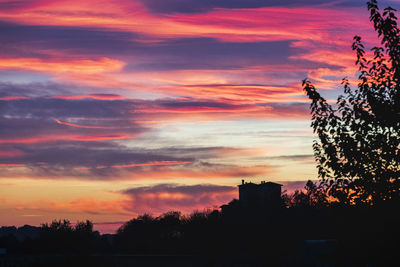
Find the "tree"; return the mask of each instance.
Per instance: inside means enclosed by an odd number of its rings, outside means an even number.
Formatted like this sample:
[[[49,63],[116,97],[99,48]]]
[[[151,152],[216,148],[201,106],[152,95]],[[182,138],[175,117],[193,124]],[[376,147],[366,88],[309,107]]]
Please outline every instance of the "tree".
[[[310,180],[305,184],[304,191],[302,190],[296,190],[290,197],[289,196],[287,201],[289,207],[303,208],[318,207],[324,207],[327,203],[327,197],[323,190]]]
[[[74,229],[76,233],[84,234],[88,234],[89,235],[93,233],[93,223],[91,221],[87,220],[84,222],[77,222]]]
[[[370,15],[370,19],[381,41],[382,47],[372,47],[373,58],[367,60],[365,49],[360,36],[355,36],[352,48],[356,53],[356,64],[359,68],[358,85],[356,89],[352,89],[348,80],[343,78],[344,95],[339,96],[336,105],[330,105],[317,91],[311,82],[305,78],[303,82],[303,87],[311,102],[312,126],[319,139],[314,142],[313,147],[320,179],[320,186],[324,188],[328,194],[343,204],[375,204],[382,201],[399,197],[400,187],[400,43],[399,30],[394,8],[388,7],[381,14],[376,0],[371,0],[367,4]]]
[[[93,231],[93,223],[88,220],[80,222],[79,221],[73,226],[69,220],[63,219],[65,220],[53,220],[50,224],[46,223],[41,225],[41,229],[40,242],[42,246],[41,249],[44,252],[70,252],[87,253],[92,252],[96,249],[96,244],[99,245],[99,234],[97,231]]]
[[[73,228],[69,220],[63,219],[65,220],[54,220],[50,223],[52,224],[45,223],[41,225],[41,227],[42,231],[46,232],[57,233],[65,233],[69,234],[73,232]]]

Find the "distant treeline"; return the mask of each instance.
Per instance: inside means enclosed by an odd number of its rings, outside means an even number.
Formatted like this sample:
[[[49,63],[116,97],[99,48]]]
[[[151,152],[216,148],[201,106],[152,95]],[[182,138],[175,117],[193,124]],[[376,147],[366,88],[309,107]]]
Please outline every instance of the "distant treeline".
[[[0,231],[0,248],[6,248],[8,254],[91,254],[183,254],[194,255],[203,254],[212,255],[243,254],[266,258],[271,263],[298,261],[307,254],[304,250],[305,240],[325,240],[335,244],[324,256],[328,262],[341,265],[350,262],[357,264],[373,264],[382,265],[393,260],[399,247],[400,226],[399,202],[395,201],[373,206],[351,206],[329,205],[319,195],[308,188],[308,190],[284,197],[283,207],[272,209],[263,209],[259,207],[242,207],[236,199],[230,203],[231,208],[224,212],[216,210],[197,212],[184,216],[180,212],[172,211],[157,217],[145,214],[126,222],[114,235],[101,235],[94,229],[91,221],[81,222],[73,225],[67,220],[56,221],[31,230],[36,234],[26,235],[24,239],[16,234],[20,229],[2,227]]]

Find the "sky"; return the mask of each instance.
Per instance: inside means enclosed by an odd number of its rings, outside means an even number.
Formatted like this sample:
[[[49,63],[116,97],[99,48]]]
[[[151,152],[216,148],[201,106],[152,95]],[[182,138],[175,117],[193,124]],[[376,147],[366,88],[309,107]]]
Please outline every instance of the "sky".
[[[149,213],[156,216],[171,209],[185,213],[218,207],[238,197],[237,186],[244,179],[251,182],[270,181],[281,183],[289,192],[304,185],[304,181],[318,179],[312,148],[314,136],[310,127],[309,103],[301,87],[301,81],[308,76],[328,100],[333,101],[342,91],[339,81],[346,76],[356,85],[355,56],[351,49],[353,35],[361,35],[368,48],[378,43],[369,20],[365,0],[166,0],[56,0],[0,0],[0,225],[36,225],[56,219],[93,220],[96,229],[104,233],[113,232],[124,222],[140,214]],[[380,6],[400,7],[400,1],[379,1]]]

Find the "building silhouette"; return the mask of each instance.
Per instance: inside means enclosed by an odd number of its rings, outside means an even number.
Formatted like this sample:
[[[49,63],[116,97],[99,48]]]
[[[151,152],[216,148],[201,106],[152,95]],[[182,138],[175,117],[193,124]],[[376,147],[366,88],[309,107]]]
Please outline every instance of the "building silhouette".
[[[238,185],[239,195],[239,200],[235,199],[228,204],[220,206],[222,213],[231,213],[242,209],[247,210],[263,210],[276,209],[282,207],[281,189],[282,185],[277,183],[272,182],[268,182],[262,181],[259,185],[251,182],[245,182],[245,180],[242,180],[242,184]]]
[[[268,207],[272,208],[276,207],[280,207],[281,203],[281,189],[282,185],[277,183],[272,182],[268,182],[262,181],[259,185],[251,182],[245,182],[245,180],[242,180],[242,184],[238,185],[239,191],[239,201],[243,207]]]

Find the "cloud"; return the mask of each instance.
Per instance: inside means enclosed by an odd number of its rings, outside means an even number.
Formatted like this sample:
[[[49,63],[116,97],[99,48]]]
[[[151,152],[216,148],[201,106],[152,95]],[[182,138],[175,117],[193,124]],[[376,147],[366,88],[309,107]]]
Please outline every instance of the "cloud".
[[[290,155],[272,156],[271,156],[265,158],[272,159],[283,160],[300,161],[306,162],[311,160],[312,162],[314,159],[314,155],[302,154],[298,155]]]
[[[4,101],[1,108],[4,110],[3,116],[14,117],[18,116],[24,118],[29,114],[29,117],[35,118],[77,118],[81,117],[94,119],[97,118],[125,118],[129,116],[129,112],[134,110],[134,102],[122,100],[109,100],[88,98],[78,99],[53,99],[45,97],[40,98],[30,99],[17,99],[13,101]],[[57,124],[53,119],[52,123]]]
[[[232,200],[237,194],[237,187],[208,184],[189,185],[171,184],[158,184],[156,185],[132,188],[122,191],[122,193],[130,197],[131,201],[129,209],[137,213],[150,213],[157,214],[173,210],[178,210],[185,213],[189,213],[195,210],[201,210],[205,208],[210,208],[217,207]]]
[[[0,163],[0,167],[23,167],[26,165],[24,164],[8,163]]]
[[[147,166],[164,166],[179,165],[191,163],[188,161],[152,161],[154,162],[138,163],[128,164],[122,165],[118,165],[102,166],[98,166],[94,167],[97,169],[112,168],[129,168]],[[85,167],[82,169],[91,169],[86,167]]]
[[[135,44],[134,39],[139,39],[144,38],[137,34],[128,32],[106,30],[76,26],[75,27],[44,25],[31,25],[0,21],[0,35],[5,49],[1,51],[8,55],[17,55],[20,57],[35,57],[45,59],[55,55],[85,55],[89,58],[98,55],[110,54],[115,55],[125,51],[131,53],[135,51]]]
[[[280,120],[309,120],[309,105],[306,103],[273,103],[270,98],[271,103],[251,103],[251,99],[220,99],[216,100],[196,99],[158,99],[160,100],[144,102],[137,106],[134,113],[137,121],[142,123],[151,122],[160,122],[179,119],[182,120],[189,119],[204,120],[208,121],[228,119],[232,120],[244,118],[255,118],[263,120],[279,119]]]
[[[213,162],[219,158],[230,159],[244,157],[262,156],[262,150],[253,148],[214,146],[194,146],[190,147],[180,144],[171,144],[158,138],[159,131],[163,130],[168,121],[202,119],[207,121],[214,120],[250,118],[277,118],[283,114],[287,117],[302,117],[307,111],[307,105],[302,104],[256,103],[223,98],[215,99],[205,99],[189,97],[166,98],[151,100],[131,99],[114,94],[57,94],[53,96],[33,97],[3,100],[1,107],[3,112],[0,118],[0,123],[8,126],[0,128],[0,147],[6,157],[0,157],[0,162],[6,174],[13,177],[22,176],[35,178],[60,177],[83,179],[125,179],[140,180],[145,178],[152,179],[192,178],[223,178],[264,174],[272,171],[274,166],[257,163],[246,167],[235,160],[231,163],[225,164]],[[149,149],[140,143],[150,141],[158,146]],[[1,91],[6,99],[7,90]],[[16,93],[25,92],[23,88]]]
[[[59,124],[68,126],[80,128],[95,129],[106,129],[111,127],[99,126],[90,126],[80,125],[72,123],[64,122],[57,119],[54,119],[54,121],[55,121]]]
[[[124,98],[123,96],[115,94],[86,94],[84,95],[60,95],[52,96],[49,98],[58,99],[73,100],[86,99],[90,99],[109,100],[119,100]]]
[[[62,97],[22,98],[3,100],[1,107],[3,111],[0,120],[2,124],[8,126],[0,128],[0,137],[1,143],[33,143],[62,140],[88,141],[136,138],[142,134],[151,130],[147,122],[165,122],[165,120],[203,118],[207,120],[214,120],[226,118],[271,118],[275,117],[300,118],[308,119],[308,105],[301,103],[251,103],[229,99],[210,99],[176,98],[149,100],[129,99],[118,99],[114,100],[115,96],[104,95],[75,95]]]
[[[0,96],[3,101],[16,100],[31,99],[35,97],[43,97],[56,94],[64,94],[68,93],[72,90],[82,89],[83,88],[71,85],[62,85],[58,83],[50,82],[41,83],[39,82],[17,82],[19,83],[11,82],[6,82],[2,81],[0,84]],[[18,73],[18,77],[24,76],[22,73]]]
[[[277,65],[291,62],[290,57],[304,51],[300,48],[292,47],[290,41],[243,42],[244,43],[228,42],[206,37],[198,38],[182,38],[166,39],[157,43],[139,47],[133,51],[133,56],[139,53],[142,55],[148,55],[145,61],[132,61],[132,64],[128,64],[124,71],[139,71],[148,70],[152,71],[159,70],[165,71],[170,70],[189,69],[193,70],[198,69],[218,70],[225,69],[240,69],[249,66],[265,64]],[[160,58],[166,58],[160,62]]]
[[[66,59],[50,59],[28,58],[2,58],[0,61],[0,70],[5,69],[16,69],[29,70],[49,73],[62,74],[74,73],[85,74],[93,74],[105,72],[115,72],[121,70],[125,64],[123,62],[106,58],[101,58],[97,60],[83,59],[72,60]]]
[[[294,1],[290,0],[282,0],[278,1],[274,0],[270,1],[260,0],[202,0],[204,1],[188,0],[141,0],[142,3],[153,12],[160,13],[205,13],[217,8],[241,9],[244,8],[254,8],[278,6],[282,6],[294,8],[296,7],[313,6],[319,5],[326,6],[360,6],[360,4],[355,1],[348,0],[343,1],[311,0]]]
[[[24,153],[18,150],[12,149],[11,149],[7,151],[0,151],[0,158],[10,158],[23,155]]]
[[[62,2],[47,2],[37,6],[33,5],[29,8],[8,12],[4,11],[0,12],[0,18],[9,22],[17,22],[25,24],[62,26],[111,29],[160,37],[211,37],[223,40],[250,41],[271,40],[293,40],[316,39],[323,41],[326,36],[322,31],[349,27],[348,18],[352,18],[349,22],[363,26],[354,19],[355,15],[348,7],[348,13],[327,7],[309,6],[305,8],[269,7],[231,9],[227,8],[219,8],[203,14],[172,14],[164,16],[150,13],[143,4],[135,1],[116,1],[110,2],[100,1],[87,1],[82,4]],[[107,12],[104,12],[104,7],[107,7]],[[161,25],[155,28],[154,25]],[[113,19],[118,16],[118,20]]]
[[[66,140],[87,141],[102,140],[123,139],[134,138],[146,131],[146,128],[135,123],[130,116],[134,106],[132,102],[121,100],[110,100],[88,99],[71,100],[42,98],[33,98],[8,101],[3,101],[1,106],[2,112],[0,119],[1,124],[8,126],[0,128],[0,143],[27,143],[50,142]]]
[[[8,23],[0,23],[0,35],[5,45],[4,51],[6,59],[0,62],[0,68],[31,69],[37,71],[47,72],[60,75],[60,71],[77,72],[82,70],[91,74],[102,71],[117,71],[121,69],[132,72],[157,71],[188,69],[236,69],[251,65],[291,63],[290,57],[305,51],[301,48],[292,46],[292,40],[278,41],[265,40],[258,42],[227,42],[208,37],[185,36],[174,38],[158,38],[153,42],[145,40],[151,38],[142,34],[108,30],[100,28],[52,26],[45,26],[23,25]],[[124,62],[113,58],[120,58],[124,57]],[[74,67],[74,63],[79,63]]]
[[[53,144],[46,143],[27,146],[18,143],[12,146],[14,149],[18,148],[23,151],[22,155],[15,155],[11,158],[1,158],[0,161],[9,164],[15,164],[19,166],[28,165],[39,170],[48,171],[56,170],[59,168],[65,169],[63,174],[73,173],[72,168],[99,169],[98,175],[102,169],[109,168],[152,167],[182,164],[188,164],[193,158],[178,157],[170,156],[162,151],[162,149],[153,151],[144,149],[132,149],[111,143],[105,143],[104,139],[99,141],[92,141],[90,145],[86,142],[80,142],[66,141]],[[109,169],[102,171],[106,174],[112,170]],[[109,174],[112,175],[117,173],[115,171]],[[47,164],[36,164],[42,162]]]
[[[52,144],[47,142],[34,144],[13,144],[3,145],[5,151],[21,151],[21,153],[13,155],[13,157],[0,157],[0,163],[5,177],[27,177],[39,179],[68,179],[113,180],[147,180],[196,179],[235,178],[245,176],[252,176],[269,174],[274,170],[274,166],[266,164],[260,165],[241,165],[237,163],[227,164],[219,164],[211,162],[215,159],[242,157],[257,155],[258,152],[242,149],[236,149],[221,147],[163,147],[156,149],[148,149],[144,147],[133,147],[125,146],[112,142],[103,141],[89,142],[65,141]]]
[[[30,99],[30,97],[22,96],[9,96],[5,97],[0,97],[0,101],[8,101],[17,100]]]
[[[124,201],[120,200],[99,200],[91,198],[82,198],[67,202],[54,202],[50,203],[49,208],[55,212],[81,213],[97,214],[106,215],[104,214],[123,215],[127,215],[129,214],[124,207]]]
[[[104,216],[110,214],[114,216],[128,216],[132,215],[132,212],[126,209],[125,200],[121,199],[115,199],[109,200],[97,199],[90,197],[83,197],[68,201],[57,201],[45,199],[42,199],[29,202],[29,203],[22,200],[16,201],[11,202],[13,206],[13,209],[22,212],[37,212],[63,214],[73,214],[100,215]]]
[[[343,0],[337,5],[316,5],[323,1],[296,1],[294,5],[286,1],[204,1],[168,1],[168,5],[155,0],[150,2],[124,1],[101,2],[107,7],[107,12],[93,7],[92,1],[79,5],[73,3],[45,1],[41,2],[34,1],[24,7],[17,5],[8,12],[0,12],[4,22],[0,24],[0,35],[5,44],[5,55],[0,64],[4,68],[12,68],[22,71],[38,71],[43,75],[48,74],[55,81],[73,83],[80,86],[121,90],[126,89],[136,92],[166,96],[195,96],[199,93],[202,98],[221,97],[262,101],[289,101],[303,94],[297,83],[307,75],[318,82],[318,86],[329,89],[336,83],[335,78],[354,72],[353,63],[349,61],[349,47],[355,28],[370,40],[370,31],[363,16],[356,13],[354,7],[343,9],[336,7],[343,6]],[[161,14],[148,12],[148,7],[153,4],[157,8],[178,6],[200,8],[206,7],[207,13],[185,13]],[[345,0],[346,8],[350,2]]]

